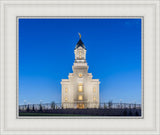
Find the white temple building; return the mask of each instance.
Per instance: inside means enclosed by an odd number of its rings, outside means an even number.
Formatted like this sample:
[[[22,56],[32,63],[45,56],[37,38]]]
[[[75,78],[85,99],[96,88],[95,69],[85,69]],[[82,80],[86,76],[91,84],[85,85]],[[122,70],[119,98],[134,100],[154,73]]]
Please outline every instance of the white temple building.
[[[86,49],[84,44],[81,39],[81,35],[79,34],[80,39],[76,45],[75,50],[74,48],[75,59],[74,63],[72,67],[73,73],[69,73],[68,79],[62,79],[61,84],[62,85],[61,90],[62,90],[61,93],[62,94],[61,98],[62,102],[62,106],[64,109],[67,108],[76,108],[80,109],[91,108],[98,108],[99,106],[99,83],[100,85],[99,79],[92,79],[92,73],[88,73],[88,68],[89,68],[86,61]]]

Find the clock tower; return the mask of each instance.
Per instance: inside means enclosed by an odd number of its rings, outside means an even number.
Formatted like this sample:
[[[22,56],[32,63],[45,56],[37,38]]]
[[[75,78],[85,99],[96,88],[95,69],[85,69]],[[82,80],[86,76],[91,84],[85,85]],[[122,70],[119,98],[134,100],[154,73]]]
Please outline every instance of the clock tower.
[[[86,49],[84,44],[81,39],[81,35],[80,38],[77,44],[76,45],[74,52],[75,56],[75,63],[86,63]]]

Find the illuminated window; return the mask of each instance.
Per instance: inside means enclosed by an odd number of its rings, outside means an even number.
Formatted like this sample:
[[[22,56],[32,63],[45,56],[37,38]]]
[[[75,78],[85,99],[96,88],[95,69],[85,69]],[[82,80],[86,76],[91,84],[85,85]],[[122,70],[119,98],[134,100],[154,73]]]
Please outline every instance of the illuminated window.
[[[93,92],[96,92],[96,90],[97,89],[93,88]]]
[[[83,57],[81,55],[81,50],[79,53],[79,58]]]
[[[69,89],[65,88],[65,92],[68,92],[68,90]]]
[[[67,99],[69,98],[65,97],[65,101],[69,100]]]
[[[81,74],[80,72],[79,77],[82,77],[82,73]]]
[[[96,101],[96,97],[94,95],[93,100]]]
[[[78,98],[78,100],[83,100],[83,96],[81,95],[79,95]]]
[[[78,91],[81,92],[83,91],[83,84],[81,82],[78,86]]]

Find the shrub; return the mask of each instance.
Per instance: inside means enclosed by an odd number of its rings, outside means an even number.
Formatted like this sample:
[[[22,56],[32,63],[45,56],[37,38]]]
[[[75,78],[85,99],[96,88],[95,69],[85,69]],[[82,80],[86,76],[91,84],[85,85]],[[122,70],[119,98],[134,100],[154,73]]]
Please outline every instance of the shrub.
[[[124,110],[123,115],[123,116],[127,116],[127,110]]]

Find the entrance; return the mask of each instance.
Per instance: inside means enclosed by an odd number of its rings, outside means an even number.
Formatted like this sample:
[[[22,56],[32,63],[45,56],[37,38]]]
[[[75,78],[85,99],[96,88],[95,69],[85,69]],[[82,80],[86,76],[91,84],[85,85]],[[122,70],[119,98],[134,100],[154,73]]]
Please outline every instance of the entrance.
[[[77,109],[84,109],[84,104],[83,103],[79,103],[78,105],[77,103]]]

